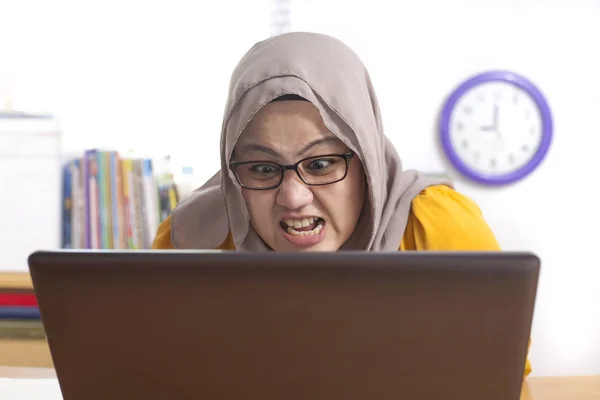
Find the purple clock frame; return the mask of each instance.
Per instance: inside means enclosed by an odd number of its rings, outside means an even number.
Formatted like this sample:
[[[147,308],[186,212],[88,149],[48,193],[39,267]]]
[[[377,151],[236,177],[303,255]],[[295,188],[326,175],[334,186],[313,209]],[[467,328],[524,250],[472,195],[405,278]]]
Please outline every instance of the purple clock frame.
[[[552,141],[553,131],[553,123],[550,108],[545,98],[538,88],[526,78],[510,71],[489,71],[474,76],[466,80],[451,93],[442,109],[439,128],[441,141],[444,152],[451,163],[461,174],[470,179],[483,185],[505,185],[521,180],[534,171],[541,163],[545,157]],[[452,113],[459,99],[468,91],[482,84],[491,82],[505,82],[519,87],[531,96],[541,115],[542,127],[542,137],[540,145],[532,158],[524,166],[510,173],[499,175],[492,175],[481,173],[471,168],[463,162],[451,144],[450,135],[450,123]]]

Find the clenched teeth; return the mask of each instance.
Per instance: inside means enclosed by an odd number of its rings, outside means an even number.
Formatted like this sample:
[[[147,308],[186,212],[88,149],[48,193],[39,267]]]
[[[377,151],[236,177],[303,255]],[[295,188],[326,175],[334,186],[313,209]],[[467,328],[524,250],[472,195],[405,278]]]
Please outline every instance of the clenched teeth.
[[[310,218],[306,218],[299,220],[288,219],[284,221],[285,223],[288,227],[292,227],[297,229],[310,226],[311,225],[319,218],[313,217],[308,217]]]
[[[282,222],[284,223],[286,232],[291,235],[298,236],[305,236],[316,235],[320,233],[323,228],[324,222],[322,219],[315,217],[311,217],[298,220],[288,219]],[[305,228],[310,227],[314,226],[311,230],[298,230]]]

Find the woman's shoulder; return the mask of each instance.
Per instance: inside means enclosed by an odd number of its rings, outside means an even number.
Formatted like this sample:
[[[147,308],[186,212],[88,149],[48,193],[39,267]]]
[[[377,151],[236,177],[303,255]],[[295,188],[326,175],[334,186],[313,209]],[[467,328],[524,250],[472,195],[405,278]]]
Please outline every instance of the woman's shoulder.
[[[425,189],[412,200],[412,209],[416,212],[421,213],[426,209],[430,211],[432,207],[439,212],[447,214],[457,212],[467,212],[471,214],[476,214],[481,215],[481,210],[474,200],[467,196],[457,191],[453,188],[447,185],[440,184],[431,186]]]
[[[459,250],[499,250],[499,245],[493,233],[485,220],[480,208],[471,198],[446,185],[435,185],[425,189],[417,196],[413,200],[406,228],[400,248],[404,250],[436,250],[440,251]]]
[[[164,220],[160,224],[152,244],[152,249],[165,249],[174,249],[171,239],[171,215]],[[235,249],[231,235],[230,233],[222,244],[217,247],[217,250],[233,250]]]
[[[171,215],[164,220],[160,223],[156,234],[152,244],[152,249],[174,249],[171,240]]]
[[[495,251],[501,249],[493,233],[485,220],[480,208],[472,199],[445,185],[436,185],[426,189],[413,199],[411,210],[400,250],[437,250],[441,251],[460,250],[474,250]],[[524,378],[533,370],[528,357],[524,369]]]

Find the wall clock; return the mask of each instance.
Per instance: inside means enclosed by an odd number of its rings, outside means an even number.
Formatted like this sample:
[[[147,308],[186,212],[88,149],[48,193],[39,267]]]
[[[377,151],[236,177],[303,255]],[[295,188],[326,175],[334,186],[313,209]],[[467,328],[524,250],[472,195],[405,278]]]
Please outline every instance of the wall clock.
[[[527,79],[515,73],[506,71],[490,71],[469,78],[451,93],[442,110],[440,121],[440,133],[443,150],[454,167],[463,175],[476,182],[489,185],[502,185],[515,182],[527,176],[537,168],[546,155],[552,139],[553,125],[551,113],[548,103],[540,91]]]

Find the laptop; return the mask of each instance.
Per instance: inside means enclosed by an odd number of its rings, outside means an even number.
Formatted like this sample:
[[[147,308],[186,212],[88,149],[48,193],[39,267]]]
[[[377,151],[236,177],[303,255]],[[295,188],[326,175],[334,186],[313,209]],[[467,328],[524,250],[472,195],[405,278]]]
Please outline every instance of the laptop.
[[[59,384],[65,400],[128,399],[360,400],[371,399],[518,400],[520,396],[541,261],[533,254],[500,252],[401,252],[255,253],[216,251],[64,251],[37,251],[28,258],[29,266]]]

